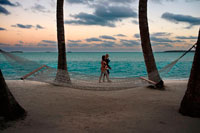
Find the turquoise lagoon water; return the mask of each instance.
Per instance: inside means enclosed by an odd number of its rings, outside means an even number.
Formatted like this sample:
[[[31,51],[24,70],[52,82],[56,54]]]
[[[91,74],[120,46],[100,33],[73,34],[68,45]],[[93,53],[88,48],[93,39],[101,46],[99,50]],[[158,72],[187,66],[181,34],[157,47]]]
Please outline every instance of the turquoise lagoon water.
[[[140,52],[110,52],[110,61],[111,59],[110,65],[112,68],[110,76],[113,77],[118,77],[122,78],[129,77],[146,76],[146,70],[144,62],[143,54]],[[102,52],[74,52],[70,53],[67,53],[67,63],[69,72],[75,72],[83,74],[99,76],[100,74],[100,63],[102,55],[107,54]],[[192,63],[194,54],[192,51],[185,56],[173,67],[169,73],[160,76],[164,79],[186,79],[189,77]],[[25,52],[23,53],[12,53],[18,56],[23,57],[29,60],[36,62],[40,64],[44,64],[56,68],[57,66],[57,52]],[[15,71],[14,67],[5,59],[3,55],[0,54],[0,67],[6,79],[11,79],[22,76],[30,72],[30,70],[27,70],[21,67],[21,73]],[[155,58],[158,69],[160,69],[173,61],[183,54],[182,52],[158,52],[154,54]]]

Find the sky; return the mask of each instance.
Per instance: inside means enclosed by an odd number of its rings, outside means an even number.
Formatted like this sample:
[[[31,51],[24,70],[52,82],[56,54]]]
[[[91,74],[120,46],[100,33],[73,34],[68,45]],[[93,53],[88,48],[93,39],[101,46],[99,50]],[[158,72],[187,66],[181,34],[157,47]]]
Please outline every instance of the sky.
[[[66,47],[68,51],[79,52],[142,52],[139,32],[138,15],[138,10],[139,0],[64,0],[64,9],[65,37]],[[0,49],[7,51],[24,51],[28,52],[35,51],[39,52],[44,51],[57,52],[56,11],[56,0],[0,0]],[[179,50],[185,50],[191,47],[196,42],[200,25],[200,13],[199,15],[200,0],[148,0],[148,17],[149,29],[152,47],[154,51]]]

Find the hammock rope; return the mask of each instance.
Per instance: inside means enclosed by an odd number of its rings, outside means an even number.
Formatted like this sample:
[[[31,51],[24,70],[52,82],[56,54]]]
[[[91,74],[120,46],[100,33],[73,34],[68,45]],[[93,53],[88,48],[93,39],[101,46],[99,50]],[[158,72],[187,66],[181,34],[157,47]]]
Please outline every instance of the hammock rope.
[[[12,66],[18,73],[22,73],[20,78],[19,76],[18,79],[26,80],[30,80],[42,82],[50,83],[54,85],[64,86],[81,89],[88,90],[117,90],[131,88],[142,86],[146,86],[150,84],[152,84],[156,85],[155,81],[148,80],[147,75],[140,77],[120,78],[111,78],[112,82],[110,83],[105,82],[101,83],[98,83],[98,79],[99,77],[92,75],[87,75],[74,72],[69,72],[69,75],[71,79],[71,84],[64,82],[57,82],[55,79],[57,73],[59,72],[61,79],[65,74],[66,76],[66,71],[64,70],[59,70],[46,65],[43,65],[33,61],[31,61],[27,59],[4,51],[0,49],[0,53],[5,57]],[[175,60],[170,63],[159,70],[159,73],[168,73],[176,63],[195,47],[195,43],[193,46],[186,51],[179,57]],[[154,71],[148,75],[154,76],[156,76],[155,75]],[[23,71],[27,72],[31,72],[27,74],[23,73]]]

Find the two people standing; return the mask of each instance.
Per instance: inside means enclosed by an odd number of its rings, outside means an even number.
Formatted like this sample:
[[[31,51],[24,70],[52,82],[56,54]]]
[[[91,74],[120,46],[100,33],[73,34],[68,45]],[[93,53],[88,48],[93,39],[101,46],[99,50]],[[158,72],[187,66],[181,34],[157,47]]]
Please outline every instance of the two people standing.
[[[99,83],[101,83],[102,75],[103,77],[103,82],[105,82],[105,77],[106,77],[108,82],[112,82],[111,81],[109,78],[109,72],[110,74],[109,69],[111,69],[111,67],[109,65],[110,60],[109,59],[109,55],[107,54],[102,56],[101,67],[101,73],[99,79]]]

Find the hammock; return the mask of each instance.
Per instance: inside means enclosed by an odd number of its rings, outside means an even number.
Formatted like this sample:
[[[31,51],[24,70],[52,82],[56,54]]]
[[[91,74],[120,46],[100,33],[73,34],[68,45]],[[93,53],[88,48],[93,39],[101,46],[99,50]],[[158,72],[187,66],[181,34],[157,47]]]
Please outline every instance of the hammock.
[[[8,61],[17,72],[21,75],[20,79],[25,80],[30,80],[49,83],[54,85],[65,86],[73,88],[88,90],[116,90],[132,88],[142,86],[146,86],[150,84],[156,85],[157,83],[153,81],[149,80],[148,81],[147,75],[142,77],[122,78],[111,78],[112,82],[110,83],[105,82],[101,83],[98,83],[99,77],[91,75],[87,75],[74,72],[70,72],[69,74],[71,81],[71,83],[67,82],[66,83],[64,78],[63,80],[62,77],[66,77],[64,76],[69,73],[64,70],[60,70],[53,68],[49,66],[40,64],[34,61],[31,61],[25,58],[20,57],[11,53],[0,50],[0,52]],[[195,43],[192,47],[185,52],[178,58],[172,62],[161,69],[158,72],[164,74],[169,72],[176,63],[195,47]],[[64,82],[57,82],[56,77],[57,72],[58,73],[60,78],[62,78],[58,80]],[[154,72],[148,74],[152,77],[154,77],[156,73]],[[27,74],[22,73],[24,72],[23,71],[27,72],[31,72]]]

